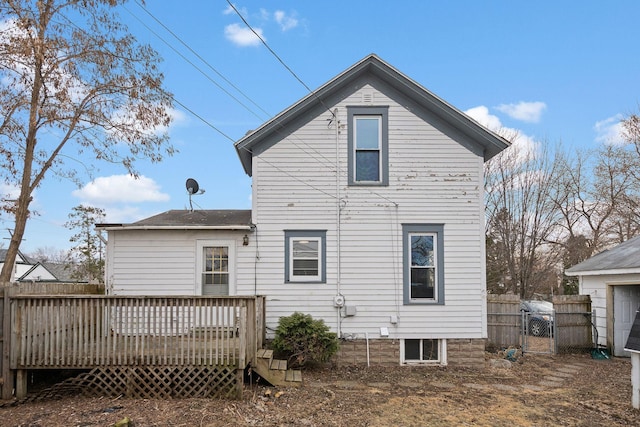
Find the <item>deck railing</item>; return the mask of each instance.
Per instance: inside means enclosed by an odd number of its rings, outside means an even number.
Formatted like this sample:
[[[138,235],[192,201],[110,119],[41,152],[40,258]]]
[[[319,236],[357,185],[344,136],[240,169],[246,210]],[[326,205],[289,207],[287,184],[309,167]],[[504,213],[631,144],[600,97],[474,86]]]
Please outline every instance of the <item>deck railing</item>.
[[[155,297],[76,295],[53,296],[31,295],[11,296],[11,316],[12,320],[10,369],[40,369],[91,368],[101,366],[203,366],[224,365],[242,369],[254,356],[264,337],[264,297],[211,297],[189,296]]]

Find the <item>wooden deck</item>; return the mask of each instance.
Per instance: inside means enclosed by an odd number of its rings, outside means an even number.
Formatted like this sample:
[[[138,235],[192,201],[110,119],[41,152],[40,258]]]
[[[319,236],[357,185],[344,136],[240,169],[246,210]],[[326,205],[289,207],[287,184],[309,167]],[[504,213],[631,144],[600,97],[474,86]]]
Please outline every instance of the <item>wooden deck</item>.
[[[27,370],[40,369],[77,369],[142,367],[149,368],[191,367],[195,368],[220,367],[234,371],[242,370],[255,359],[257,349],[262,347],[264,336],[264,297],[210,297],[188,296],[153,297],[89,295],[30,295],[18,294],[4,297],[4,322],[10,322],[10,328],[4,325],[3,360],[11,371],[3,367],[3,377],[17,375],[16,395],[26,394],[26,382],[22,385]],[[6,387],[3,387],[3,398],[6,398]]]

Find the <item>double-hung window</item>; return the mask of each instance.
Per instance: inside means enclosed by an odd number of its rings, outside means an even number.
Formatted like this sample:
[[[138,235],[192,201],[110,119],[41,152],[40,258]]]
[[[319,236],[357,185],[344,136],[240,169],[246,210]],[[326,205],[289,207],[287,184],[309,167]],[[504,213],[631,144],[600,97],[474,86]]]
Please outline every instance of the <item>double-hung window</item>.
[[[326,254],[326,231],[285,231],[285,282],[325,282],[326,270],[325,262]]]
[[[348,107],[348,139],[349,185],[388,185],[388,107]]]
[[[404,304],[444,304],[444,290],[443,225],[437,224],[403,224],[403,250]]]

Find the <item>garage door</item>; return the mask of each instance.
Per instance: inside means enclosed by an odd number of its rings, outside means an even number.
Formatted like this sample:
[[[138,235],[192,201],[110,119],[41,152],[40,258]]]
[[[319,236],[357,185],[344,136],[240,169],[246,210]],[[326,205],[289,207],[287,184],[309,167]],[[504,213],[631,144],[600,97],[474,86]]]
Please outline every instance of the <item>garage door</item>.
[[[624,351],[624,347],[626,342],[635,318],[636,312],[640,306],[640,285],[620,285],[614,287],[614,310],[613,323],[614,335],[613,352],[615,356],[623,356],[630,357],[629,353]]]

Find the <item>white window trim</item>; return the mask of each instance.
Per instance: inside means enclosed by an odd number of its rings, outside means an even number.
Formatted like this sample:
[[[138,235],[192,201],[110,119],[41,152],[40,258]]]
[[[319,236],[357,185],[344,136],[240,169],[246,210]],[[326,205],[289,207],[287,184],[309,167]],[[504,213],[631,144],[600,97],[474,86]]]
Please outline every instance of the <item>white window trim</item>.
[[[348,186],[389,186],[389,117],[388,106],[373,106],[347,106],[348,126],[347,125],[348,167]],[[355,127],[356,119],[360,117],[375,117],[379,118],[379,180],[375,181],[356,181],[356,150]]]
[[[290,258],[289,261],[289,282],[310,282],[312,281],[317,282],[321,281],[322,276],[323,264],[322,255],[323,251],[322,242],[322,238],[318,237],[311,237],[298,236],[294,237],[290,237],[288,242]],[[301,276],[294,275],[294,256],[293,245],[294,241],[300,241],[298,240],[315,241],[318,243],[318,252],[317,256],[318,264],[318,274],[314,276],[309,275]]]
[[[404,305],[444,305],[446,292],[445,283],[444,246],[444,224],[402,224],[403,251],[403,301]],[[411,298],[411,235],[434,235],[434,249],[435,281],[434,298]]]
[[[447,339],[435,339],[439,342],[438,345],[438,360],[405,360],[405,339],[400,339],[400,365],[434,365],[447,366]],[[406,338],[409,339],[418,339],[423,340],[432,338]],[[422,344],[420,347],[422,352]]]
[[[381,114],[358,114],[353,116],[353,135],[354,139],[353,150],[353,163],[352,168],[354,176],[353,177],[354,182],[361,184],[378,184],[382,182],[383,178],[383,155],[382,150],[383,128],[382,126],[383,118]],[[378,180],[371,181],[357,180],[357,151],[378,151]],[[357,121],[360,119],[376,119],[378,127],[378,135],[377,148],[361,149],[357,147],[358,138],[357,131]]]
[[[434,269],[434,298],[429,298],[409,298],[412,303],[421,302],[434,302],[439,300],[438,283],[438,252],[440,249],[438,246],[438,234],[434,232],[408,232],[408,246],[406,249],[409,256],[409,276],[411,276],[411,272],[413,268],[417,268]],[[413,267],[411,260],[411,240],[412,236],[430,236],[433,240],[433,264],[429,267]]]

